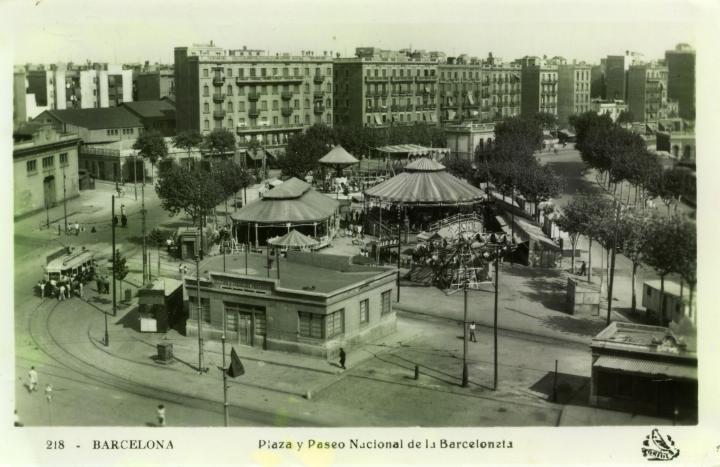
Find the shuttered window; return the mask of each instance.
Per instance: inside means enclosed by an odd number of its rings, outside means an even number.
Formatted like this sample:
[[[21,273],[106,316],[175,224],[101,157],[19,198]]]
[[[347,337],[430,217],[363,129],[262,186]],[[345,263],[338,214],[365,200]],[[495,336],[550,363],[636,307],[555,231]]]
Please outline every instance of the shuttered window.
[[[381,294],[381,300],[382,306],[381,313],[384,314],[390,313],[392,309],[391,304],[391,290],[387,290]]]
[[[344,331],[344,309],[341,309],[332,313],[327,316],[326,321],[326,334],[327,338],[342,334]]]
[[[369,319],[369,301],[370,300],[366,299],[360,302],[360,323],[368,323]]]
[[[298,312],[299,318],[299,335],[302,337],[321,339],[324,337],[324,315],[302,312]]]

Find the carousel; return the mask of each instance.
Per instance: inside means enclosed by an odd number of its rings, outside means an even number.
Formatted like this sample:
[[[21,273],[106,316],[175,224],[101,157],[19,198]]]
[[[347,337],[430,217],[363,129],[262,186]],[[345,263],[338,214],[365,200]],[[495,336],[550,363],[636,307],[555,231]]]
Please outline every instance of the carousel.
[[[254,244],[256,248],[267,243],[268,239],[287,234],[293,229],[310,237],[318,243],[313,248],[318,248],[329,245],[337,230],[339,218],[339,202],[314,190],[311,185],[296,178],[291,178],[280,185],[264,193],[263,197],[250,203],[231,215],[233,222],[233,233],[239,243]]]
[[[434,242],[438,240],[437,235],[446,236],[445,241],[451,240],[461,234],[470,235],[483,232],[482,218],[478,212],[478,206],[486,200],[486,194],[478,188],[448,173],[443,165],[429,158],[420,158],[406,165],[403,172],[386,181],[366,190],[364,195],[365,230],[367,234],[379,237],[378,245],[397,248],[396,259],[399,270],[401,263],[402,232],[405,231],[405,242],[408,243],[408,231],[420,232],[417,238],[425,243],[432,237]],[[398,286],[401,277],[398,272]]]

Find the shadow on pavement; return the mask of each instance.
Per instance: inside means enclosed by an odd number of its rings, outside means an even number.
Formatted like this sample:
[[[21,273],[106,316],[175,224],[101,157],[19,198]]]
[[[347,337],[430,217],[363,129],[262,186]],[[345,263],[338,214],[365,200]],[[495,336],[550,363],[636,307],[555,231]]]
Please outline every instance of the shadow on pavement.
[[[570,333],[588,336],[596,336],[600,331],[606,327],[605,320],[599,319],[580,318],[571,316],[560,316],[550,316],[540,319],[543,321],[543,325],[552,329]]]
[[[130,328],[137,332],[140,332],[139,307],[136,307],[124,315],[121,319],[116,322],[116,325],[121,325],[125,328]]]
[[[553,401],[554,371],[549,371],[533,385],[529,389],[535,392],[545,395],[547,401],[562,404],[568,404],[584,406],[589,406],[590,382],[590,378],[571,374],[561,373],[557,373],[557,400]]]

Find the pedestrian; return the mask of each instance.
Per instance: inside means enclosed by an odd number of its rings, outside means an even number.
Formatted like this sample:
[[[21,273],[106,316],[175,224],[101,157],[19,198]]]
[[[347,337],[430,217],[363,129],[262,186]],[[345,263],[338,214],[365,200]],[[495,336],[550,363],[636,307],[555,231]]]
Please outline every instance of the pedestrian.
[[[469,326],[470,338],[471,341],[473,342],[477,342],[475,333],[476,325],[475,321],[472,321]]]
[[[61,283],[59,290],[58,300],[60,301],[64,300],[65,296],[65,292],[66,288],[64,283]]]
[[[157,412],[158,426],[162,427],[165,426],[165,408],[163,404],[159,404],[157,409],[156,414]]]
[[[45,396],[48,403],[50,403],[52,400],[52,393],[53,389],[50,383],[49,382],[46,386],[45,391]]]
[[[584,276],[586,272],[586,264],[584,260],[581,265],[579,274],[580,276]]]
[[[128,227],[127,226],[127,216],[124,214],[122,214],[121,217],[121,226],[124,228]]]
[[[29,372],[28,373],[28,392],[32,392],[37,390],[38,380],[38,374],[33,365],[31,368]]]
[[[178,267],[178,271],[181,277],[181,279],[184,274],[184,268],[182,262]]]
[[[84,289],[82,281],[81,280],[78,284],[79,297],[84,300]]]
[[[46,283],[44,279],[40,282],[39,287],[40,285],[41,298],[44,299],[45,293],[45,291]]]
[[[119,222],[118,217],[117,215],[113,217],[113,225],[116,226]]]
[[[19,416],[16,409],[15,411],[14,409],[14,426],[17,427],[21,427],[25,426],[21,423]]]
[[[340,365],[342,369],[346,369],[345,363],[346,359],[346,354],[343,348],[340,348],[339,351],[339,359]]]
[[[74,225],[75,231],[76,236],[78,236],[80,231],[80,226],[78,222],[76,221]]]

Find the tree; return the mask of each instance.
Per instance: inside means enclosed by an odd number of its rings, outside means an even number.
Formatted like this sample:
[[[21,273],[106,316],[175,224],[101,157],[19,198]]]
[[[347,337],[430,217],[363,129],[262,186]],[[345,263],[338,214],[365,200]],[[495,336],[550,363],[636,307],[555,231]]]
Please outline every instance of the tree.
[[[666,322],[664,284],[665,276],[674,272],[678,273],[685,268],[689,262],[688,255],[695,250],[695,242],[689,245],[687,237],[689,233],[687,220],[682,217],[675,215],[668,217],[655,216],[650,223],[646,240],[644,244],[643,253],[646,263],[655,269],[661,279],[661,306],[660,315],[662,324]]]
[[[212,170],[213,177],[217,182],[223,193],[225,208],[226,225],[227,223],[227,201],[230,196],[235,196],[238,191],[250,185],[251,181],[249,173],[238,163],[230,159],[227,159],[218,161],[213,165]]]
[[[205,136],[203,141],[205,149],[209,155],[220,157],[226,157],[229,153],[232,157],[236,146],[235,135],[230,130],[223,128],[217,128]]]
[[[191,150],[195,148],[199,148],[203,141],[203,138],[199,131],[192,129],[179,132],[176,136],[173,137],[173,145],[179,148],[184,149],[188,152],[188,156],[190,158]]]
[[[618,251],[626,257],[632,262],[632,271],[631,288],[632,292],[631,305],[631,310],[634,314],[637,306],[636,289],[637,268],[643,261],[643,252],[650,220],[648,215],[643,211],[635,209],[627,212],[619,219],[618,232]]]
[[[558,220],[558,226],[564,231],[570,235],[572,248],[571,270],[574,274],[574,265],[575,249],[580,236],[583,235],[588,237],[590,246],[589,251],[592,247],[592,239],[596,239],[603,238],[605,234],[605,228],[608,219],[609,201],[605,198],[596,194],[589,194],[585,193],[575,197],[564,207]],[[591,257],[589,257],[589,264],[588,271],[592,270]],[[591,279],[590,273],[587,280]]]
[[[540,126],[542,130],[553,129],[557,126],[558,122],[558,117],[553,114],[545,112],[539,112],[534,115],[533,118]]]
[[[203,218],[216,206],[221,202],[225,193],[211,172],[199,165],[186,166],[173,163],[162,170],[155,188],[162,206],[172,216],[184,211],[198,227],[200,231],[202,246],[203,224]]]
[[[578,115],[571,115],[569,118],[569,122],[574,128],[576,136],[576,148],[582,152],[584,144],[588,135],[591,131],[604,129],[613,126],[613,122],[609,116],[604,114],[600,115],[593,111],[589,111]]]
[[[562,183],[560,179],[549,166],[534,163],[530,165],[524,170],[519,172],[519,182],[518,187],[521,194],[525,199],[534,204],[534,217],[537,222],[539,219],[539,204],[559,195],[562,188]]]
[[[168,147],[162,134],[156,131],[147,131],[140,134],[140,135],[133,144],[133,149],[137,150],[139,155],[144,159],[149,160],[154,174],[155,170],[154,169],[156,163],[168,156]]]
[[[688,284],[689,288],[689,299],[688,308],[690,316],[695,317],[693,310],[693,295],[697,282],[697,229],[695,224],[684,217],[680,224],[678,224],[678,236],[680,241],[677,245],[681,259],[678,266],[677,271]]]
[[[543,140],[542,123],[539,119],[516,116],[514,117],[509,117],[496,124],[495,129],[495,149],[497,153],[505,158],[528,158],[537,150],[542,148]]]
[[[308,173],[316,168],[318,164],[318,160],[328,152],[336,142],[335,134],[332,129],[324,125],[314,125],[305,132],[292,135],[288,140],[287,150],[285,155],[279,158],[278,163],[283,175],[304,179]]]
[[[120,295],[122,298],[122,282],[129,272],[127,265],[127,260],[120,253],[119,249],[117,249],[114,256],[113,261],[112,270],[114,274],[115,278],[119,283],[120,291]]]
[[[443,165],[446,167],[447,171],[457,177],[467,180],[469,183],[474,184],[475,180],[475,170],[471,161],[464,159],[451,157],[443,160]]]

